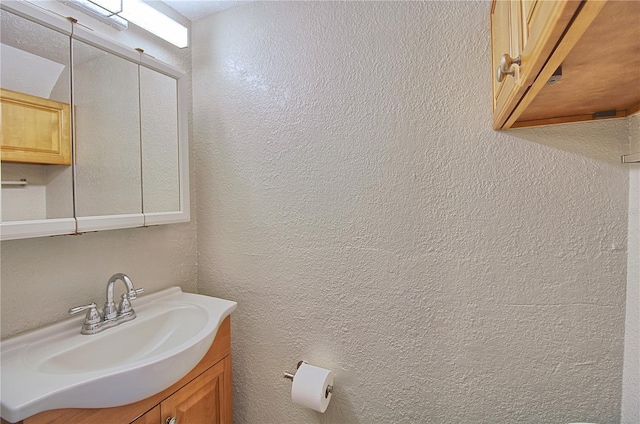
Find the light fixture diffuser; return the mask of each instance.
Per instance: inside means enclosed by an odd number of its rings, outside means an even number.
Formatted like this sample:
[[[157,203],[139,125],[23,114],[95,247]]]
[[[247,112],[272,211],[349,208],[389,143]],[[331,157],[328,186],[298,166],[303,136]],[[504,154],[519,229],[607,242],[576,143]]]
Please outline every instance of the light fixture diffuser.
[[[82,11],[110,25],[115,25],[121,29],[126,29],[128,21],[165,40],[180,48],[188,47],[188,29],[182,25],[140,0],[63,0],[62,2],[67,5]]]
[[[122,0],[122,11],[119,15],[130,22],[148,31],[180,48],[188,47],[188,32],[187,28],[143,2],[139,0]]]
[[[92,1],[88,0],[62,0],[61,2],[65,5],[80,11],[108,25],[120,30],[128,29],[128,22],[124,19],[116,14],[119,10],[120,6],[120,0],[116,0],[112,1],[108,0],[96,0]],[[113,6],[112,3],[117,3],[118,5],[117,9],[109,9],[102,4]]]

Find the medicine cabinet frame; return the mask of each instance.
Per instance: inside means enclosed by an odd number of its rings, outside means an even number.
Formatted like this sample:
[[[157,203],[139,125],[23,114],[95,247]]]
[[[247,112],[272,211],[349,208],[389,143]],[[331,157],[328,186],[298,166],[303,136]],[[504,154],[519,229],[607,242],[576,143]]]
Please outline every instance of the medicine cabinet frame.
[[[76,183],[75,132],[74,122],[75,116],[72,110],[72,143],[73,157],[72,164],[73,170],[74,216],[69,218],[42,219],[0,222],[0,240],[10,240],[58,235],[65,235],[104,230],[140,227],[183,222],[189,222],[190,216],[187,97],[188,90],[186,74],[175,68],[137,50],[120,44],[110,39],[45,10],[22,1],[0,2],[0,8],[26,19],[44,26],[70,37],[69,49],[72,38],[117,56],[175,79],[177,91],[177,146],[179,201],[179,209],[175,211],[145,213],[143,196],[141,213],[77,217],[78,201],[75,188]],[[71,109],[74,106],[72,94]],[[143,185],[140,193],[144,193]]]

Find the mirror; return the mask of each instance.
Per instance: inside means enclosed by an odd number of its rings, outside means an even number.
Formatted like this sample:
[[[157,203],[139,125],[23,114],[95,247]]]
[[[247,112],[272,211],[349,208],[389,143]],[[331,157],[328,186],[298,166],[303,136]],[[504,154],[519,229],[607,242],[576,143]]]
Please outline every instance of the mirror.
[[[72,43],[73,53],[73,77],[76,181],[76,217],[86,217],[142,213],[142,189],[138,65],[115,55],[74,39]]]
[[[180,211],[180,188],[178,134],[177,80],[161,73],[140,65],[141,140],[142,148],[143,191],[143,204],[145,213],[152,213],[176,211]]]
[[[5,10],[1,10],[0,60],[0,86],[2,90],[2,222],[40,220],[72,219],[74,215],[73,204],[73,177],[70,162],[70,101],[69,36],[31,21]],[[65,231],[72,232],[75,227],[67,225]],[[67,165],[54,165],[41,163],[67,163]]]
[[[187,80],[182,72],[139,51],[119,44],[91,30],[25,2],[1,2],[2,24],[1,86],[2,90],[2,178],[4,183],[2,189],[2,217],[0,239],[6,240],[121,228],[127,228],[189,221],[188,138],[186,104]],[[33,138],[33,132],[44,146],[32,147],[27,160],[13,159],[6,151],[20,147],[23,139]],[[16,112],[13,106],[8,107],[10,93],[17,93],[37,105],[37,113]],[[50,114],[36,122],[33,117],[43,110]],[[14,143],[5,150],[7,142]]]

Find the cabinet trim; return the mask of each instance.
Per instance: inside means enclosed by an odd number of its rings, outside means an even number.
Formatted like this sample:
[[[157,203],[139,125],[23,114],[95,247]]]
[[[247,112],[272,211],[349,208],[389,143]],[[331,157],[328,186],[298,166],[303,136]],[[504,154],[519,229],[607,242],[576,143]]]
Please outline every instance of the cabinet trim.
[[[1,226],[0,237],[1,241],[10,240],[58,235],[73,234],[76,232],[76,222],[75,218],[61,218],[59,219],[52,219],[32,220],[3,222]]]
[[[27,3],[18,1],[14,1],[9,4],[5,2],[0,3],[0,9],[6,10],[31,21],[35,19],[41,24],[49,28],[70,36],[72,32],[72,25],[70,21],[63,19],[58,15],[56,15],[41,7],[35,7]]]
[[[592,114],[587,114],[583,115],[572,115],[560,117],[526,121],[516,121],[508,128],[524,128],[538,126],[559,124],[592,121],[594,119]],[[606,119],[617,118],[624,118],[628,116],[627,112],[623,111],[617,111],[615,116],[609,117]],[[504,129],[508,129],[506,125]]]
[[[147,226],[183,222],[189,222],[190,218],[188,213],[178,211],[174,212],[167,212],[145,213],[144,216],[144,225]]]
[[[132,228],[144,226],[144,214],[140,213],[134,214],[124,214],[99,216],[77,217],[77,233],[95,231],[108,230],[113,229]]]

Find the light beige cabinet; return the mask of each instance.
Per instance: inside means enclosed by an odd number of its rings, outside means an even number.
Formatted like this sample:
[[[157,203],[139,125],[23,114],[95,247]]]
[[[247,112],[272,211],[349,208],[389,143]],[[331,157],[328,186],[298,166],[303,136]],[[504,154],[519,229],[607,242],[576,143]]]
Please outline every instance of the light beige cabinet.
[[[65,409],[46,411],[23,420],[22,424],[90,424],[101,423],[124,424],[166,424],[174,418],[176,424],[212,423],[231,424],[233,419],[232,412],[232,370],[230,350],[230,317],[227,317],[221,325],[212,346],[195,368],[174,385],[151,397],[134,403],[118,407],[101,409]]]
[[[503,129],[628,116],[640,110],[640,5],[637,1],[590,0],[582,1],[528,0],[494,0],[491,9],[492,66],[493,90],[493,129]]]

